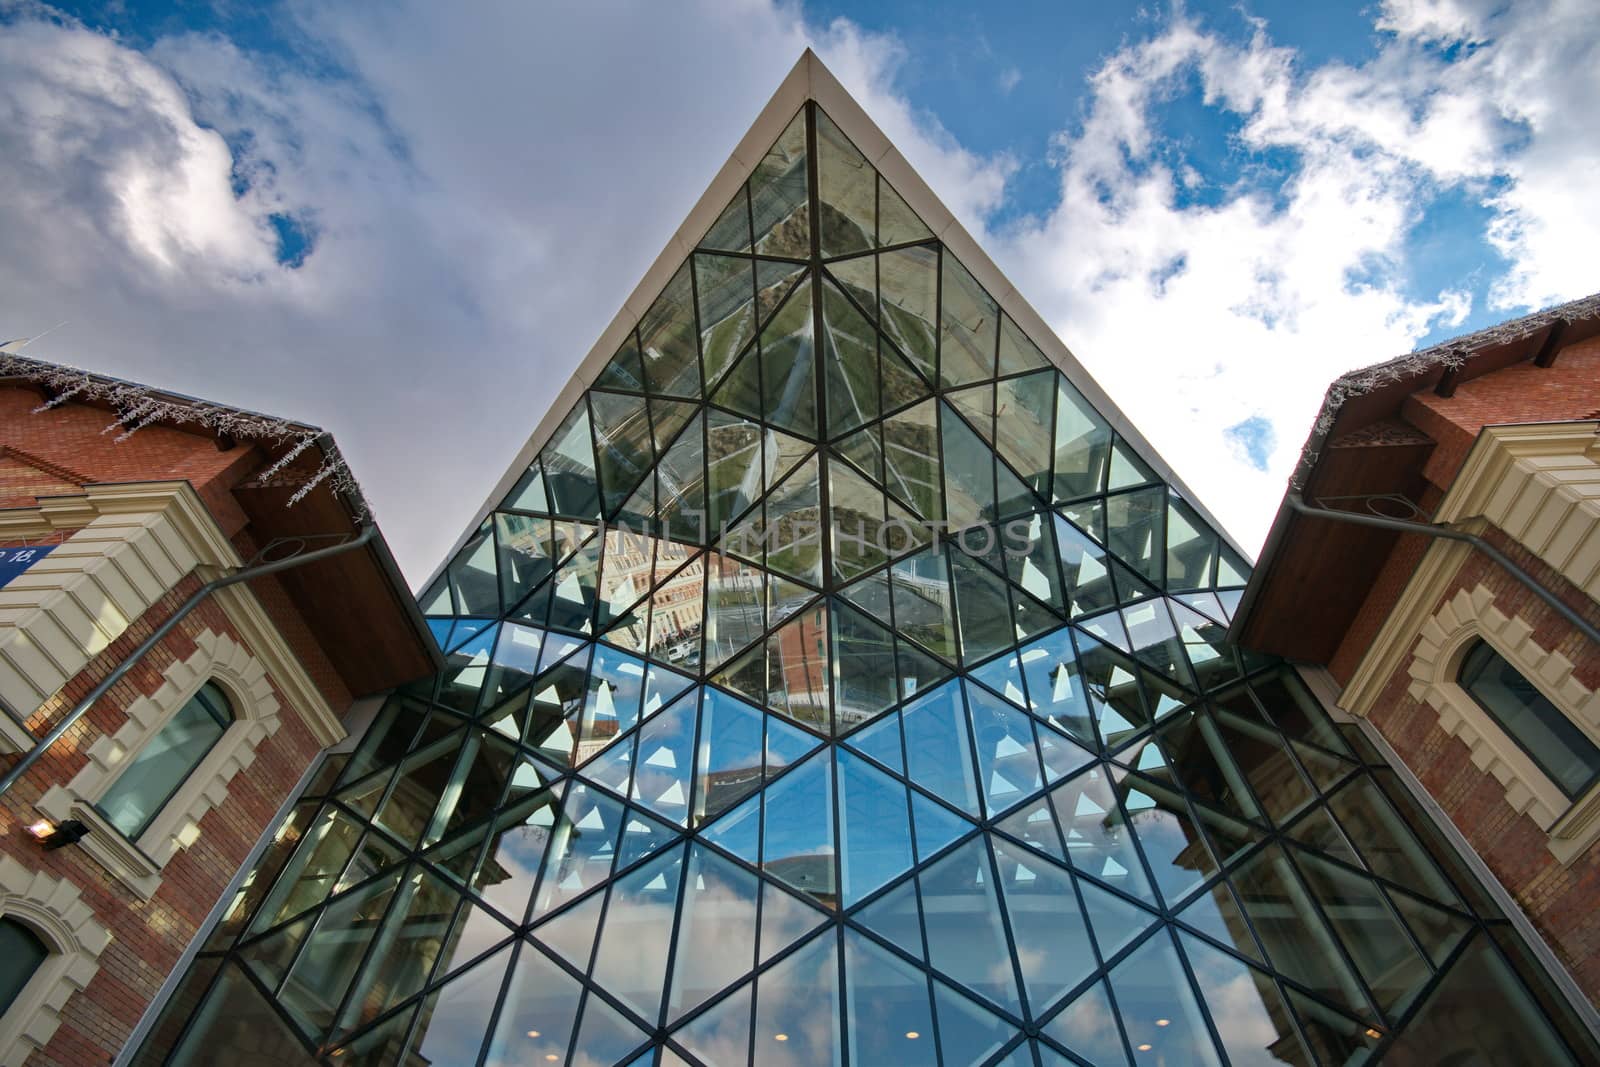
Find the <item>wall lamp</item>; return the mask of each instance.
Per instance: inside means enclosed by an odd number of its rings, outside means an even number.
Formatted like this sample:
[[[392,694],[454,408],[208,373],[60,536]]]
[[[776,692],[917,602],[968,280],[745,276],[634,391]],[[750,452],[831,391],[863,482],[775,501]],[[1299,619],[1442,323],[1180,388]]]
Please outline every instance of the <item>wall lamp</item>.
[[[27,826],[26,831],[47,850],[54,850],[77,842],[89,834],[90,828],[80,821],[73,819],[56,824],[49,820],[41,820]]]

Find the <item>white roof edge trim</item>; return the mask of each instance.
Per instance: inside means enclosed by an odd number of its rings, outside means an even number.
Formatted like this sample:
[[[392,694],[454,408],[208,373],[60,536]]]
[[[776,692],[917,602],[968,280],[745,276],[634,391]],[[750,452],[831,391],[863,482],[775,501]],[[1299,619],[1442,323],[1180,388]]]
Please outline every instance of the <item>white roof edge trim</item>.
[[[1062,371],[1118,434],[1129,441],[1149,464],[1242,558],[1254,562],[1197,495],[1193,493],[1073,355],[1063,341],[1013,285],[813,51],[808,47],[780,84],[742,139],[601,335],[453,545],[417,589],[417,595],[431,586],[477,529],[512,488],[572,408],[617,351],[625,337],[661,291],[806,100],[814,100],[928,226],[1056,367]]]

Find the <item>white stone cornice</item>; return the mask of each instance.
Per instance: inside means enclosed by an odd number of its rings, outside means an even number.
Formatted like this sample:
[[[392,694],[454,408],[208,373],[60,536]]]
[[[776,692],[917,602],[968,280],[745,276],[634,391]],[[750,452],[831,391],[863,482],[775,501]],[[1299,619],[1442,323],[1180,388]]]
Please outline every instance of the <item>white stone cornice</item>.
[[[1600,601],[1600,437],[1600,421],[1577,421],[1486,427],[1465,460],[1434,518],[1481,534],[1488,523],[1494,525],[1596,601]],[[1429,548],[1355,670],[1345,693],[1346,707],[1356,715],[1366,715],[1388,681],[1400,669],[1421,626],[1473,550],[1465,544],[1436,540]]]
[[[0,589],[0,700],[25,720],[182,579],[202,567],[238,567],[240,557],[187,481],[91,485],[80,495],[46,498],[37,507],[0,511],[0,536],[43,536],[71,520],[79,528],[44,559]],[[215,598],[323,746],[345,736],[337,716],[254,594],[242,584],[217,591]],[[34,738],[8,717],[0,715],[0,748],[19,751],[31,745]]]

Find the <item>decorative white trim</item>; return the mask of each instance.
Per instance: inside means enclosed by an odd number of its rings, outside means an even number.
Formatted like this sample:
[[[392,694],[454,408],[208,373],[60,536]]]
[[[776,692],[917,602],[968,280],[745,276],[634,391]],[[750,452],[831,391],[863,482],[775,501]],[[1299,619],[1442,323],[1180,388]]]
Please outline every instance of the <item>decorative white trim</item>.
[[[0,511],[0,538],[38,537],[68,527],[78,530],[44,559],[0,589],[0,700],[25,720],[163,596],[199,566],[237,568],[242,561],[187,481],[87,486],[83,495],[45,499],[36,507]],[[337,716],[256,597],[245,585],[234,585],[212,594],[323,746],[335,743],[346,734]],[[0,751],[25,751],[35,739],[8,716],[0,715]]]
[[[229,781],[253,762],[257,746],[279,728],[281,710],[265,669],[248,650],[228,636],[207,630],[196,638],[197,649],[188,659],[170,663],[157,690],[130,703],[126,721],[115,734],[101,736],[87,748],[88,762],[67,785],[53,785],[35,804],[39,811],[56,822],[77,818],[92,830],[80,843],[84,851],[144,899],[150,897],[160,885],[160,872],[171,857],[197,840],[202,816],[226,799]],[[216,683],[229,698],[236,719],[135,842],[122,835],[95,809],[128,761],[209,681]]]
[[[28,869],[11,856],[0,856],[0,915],[23,923],[39,936],[51,953],[26,985],[0,1021],[0,1064],[19,1065],[34,1051],[45,1046],[60,1025],[62,1009],[73,994],[84,989],[98,971],[100,956],[112,935],[95,920],[91,908],[80,899],[80,890],[70,882]]]
[[[72,524],[81,527],[38,563],[0,589],[0,700],[25,720],[119,636],[155,602],[199,565],[238,566],[239,558],[186,481],[86,487],[83,495],[49,499],[35,507],[0,512],[0,537],[15,539],[42,535]],[[0,741],[20,751],[33,741],[10,717],[0,716]]]
[[[1600,421],[1581,421],[1488,427],[1467,458],[1435,520],[1448,523],[1469,516],[1482,516],[1594,599],[1600,600],[1600,435]]]
[[[1440,729],[1466,743],[1474,765],[1500,782],[1512,809],[1526,815],[1550,835],[1551,849],[1566,863],[1600,838],[1600,785],[1574,803],[1457,682],[1460,663],[1468,648],[1478,639],[1485,641],[1594,741],[1600,745],[1600,692],[1590,691],[1573,676],[1573,664],[1558,652],[1546,650],[1534,641],[1532,628],[1523,619],[1507,616],[1495,607],[1493,591],[1481,584],[1470,591],[1461,590],[1423,624],[1409,667],[1411,699],[1426,703],[1438,712]]]
[[[1579,421],[1484,427],[1442,502],[1434,519],[1479,534],[1491,523],[1596,599],[1600,601],[1600,442],[1596,436],[1600,421]],[[1406,654],[1424,621],[1474,549],[1461,542],[1433,541],[1353,674],[1345,692],[1346,707],[1359,716],[1365,716],[1395,673],[1402,668]]]

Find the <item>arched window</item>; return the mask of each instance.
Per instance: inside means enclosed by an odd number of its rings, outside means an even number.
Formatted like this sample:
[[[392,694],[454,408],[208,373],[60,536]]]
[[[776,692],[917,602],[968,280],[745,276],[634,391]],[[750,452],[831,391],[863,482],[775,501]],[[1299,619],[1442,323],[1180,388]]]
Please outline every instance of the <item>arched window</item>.
[[[50,953],[46,945],[31,929],[9,918],[0,918],[0,1016],[8,1011]]]
[[[1467,651],[1458,673],[1458,684],[1570,799],[1585,794],[1600,776],[1600,749],[1553,703],[1488,643],[1477,639]]]
[[[208,682],[158,730],[124,769],[96,805],[101,814],[126,837],[136,841],[234,721],[234,713],[224,693],[213,683]]]

